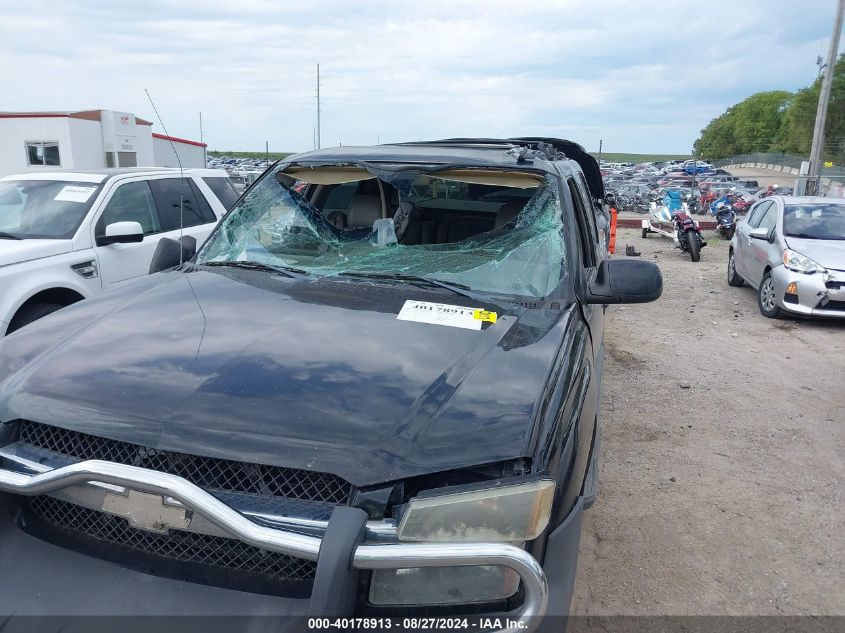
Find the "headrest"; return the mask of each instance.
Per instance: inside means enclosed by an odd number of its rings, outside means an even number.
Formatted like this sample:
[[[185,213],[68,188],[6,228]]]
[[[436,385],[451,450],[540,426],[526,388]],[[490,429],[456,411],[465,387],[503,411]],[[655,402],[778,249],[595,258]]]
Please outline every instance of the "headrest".
[[[522,200],[513,200],[502,205],[496,215],[494,227],[499,228],[503,226],[518,216],[524,207],[526,202]]]
[[[381,201],[379,196],[375,195],[357,195],[352,198],[347,218],[349,227],[362,228],[371,228],[374,222],[381,217]]]

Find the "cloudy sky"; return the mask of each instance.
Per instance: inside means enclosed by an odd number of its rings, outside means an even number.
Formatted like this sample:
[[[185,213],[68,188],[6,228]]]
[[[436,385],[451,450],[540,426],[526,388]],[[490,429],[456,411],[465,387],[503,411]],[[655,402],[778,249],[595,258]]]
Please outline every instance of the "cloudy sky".
[[[479,0],[371,1],[163,0],[126,3],[98,0],[4,1],[0,23],[0,110],[26,111],[112,108],[156,120],[143,90],[149,89],[171,135],[198,139],[200,110],[210,150],[263,150],[265,139],[277,152],[311,149],[314,135],[316,63],[320,63],[322,83],[322,146],[345,145],[463,136],[550,135],[573,139],[595,151],[601,138],[607,151],[687,153],[703,125],[730,105],[759,90],[802,88],[816,78],[816,56],[827,52],[836,0],[647,0]]]

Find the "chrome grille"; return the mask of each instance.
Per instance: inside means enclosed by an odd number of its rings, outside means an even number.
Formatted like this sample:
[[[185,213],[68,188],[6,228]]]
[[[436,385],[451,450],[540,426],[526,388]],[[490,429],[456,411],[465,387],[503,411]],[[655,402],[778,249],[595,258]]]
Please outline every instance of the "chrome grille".
[[[339,505],[348,505],[352,492],[352,485],[336,475],[282,467],[259,465],[223,459],[205,457],[170,451],[166,451],[29,421],[21,421],[20,426],[20,442],[79,460],[95,459],[136,466],[179,476],[205,489],[237,492]]]
[[[225,570],[248,572],[252,574],[259,574],[274,580],[313,580],[317,562],[310,561],[260,549],[246,544],[239,540],[175,530],[171,530],[169,534],[159,534],[131,527],[124,518],[90,509],[47,496],[37,496],[28,500],[29,508],[37,518],[64,531],[70,530],[98,540],[128,548],[134,551],[182,562],[190,562]]]

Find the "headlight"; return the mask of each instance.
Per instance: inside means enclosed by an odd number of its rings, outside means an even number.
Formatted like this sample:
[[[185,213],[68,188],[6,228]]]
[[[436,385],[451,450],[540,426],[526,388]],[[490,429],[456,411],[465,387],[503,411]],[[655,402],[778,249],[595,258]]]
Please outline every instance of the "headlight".
[[[555,481],[543,479],[523,483],[476,489],[449,492],[448,488],[440,492],[423,493],[411,500],[401,519],[398,531],[399,541],[498,542],[522,542],[534,539],[542,533],[549,521],[555,489]]]
[[[815,272],[823,273],[827,271],[815,261],[799,253],[789,249],[785,249],[783,253],[783,263],[786,268],[793,271],[808,274],[817,273]]]

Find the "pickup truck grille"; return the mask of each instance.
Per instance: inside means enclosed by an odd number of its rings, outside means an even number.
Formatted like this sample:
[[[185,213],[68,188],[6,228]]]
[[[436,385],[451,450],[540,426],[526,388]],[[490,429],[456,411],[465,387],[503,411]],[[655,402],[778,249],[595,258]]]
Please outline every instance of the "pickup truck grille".
[[[28,508],[36,520],[58,535],[61,541],[85,539],[97,551],[98,545],[107,544],[119,547],[126,554],[150,556],[169,563],[174,561],[199,565],[211,570],[209,574],[219,581],[219,574],[227,572],[240,572],[253,580],[258,577],[271,584],[286,581],[313,581],[317,563],[253,547],[235,539],[174,530],[167,534],[153,533],[130,526],[126,519],[47,496],[37,496],[28,500]],[[107,556],[112,559],[125,557]]]
[[[275,466],[260,465],[162,450],[25,420],[20,422],[20,441],[35,447],[51,451],[76,460],[95,459],[136,466],[179,476],[204,489],[246,493],[338,505],[348,505],[353,489],[352,485],[336,475]]]

